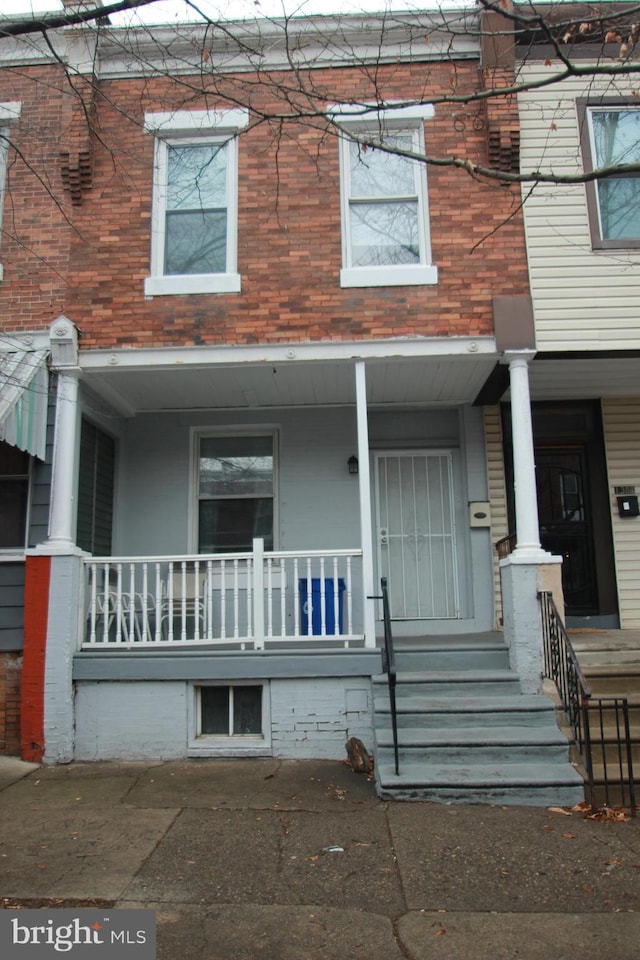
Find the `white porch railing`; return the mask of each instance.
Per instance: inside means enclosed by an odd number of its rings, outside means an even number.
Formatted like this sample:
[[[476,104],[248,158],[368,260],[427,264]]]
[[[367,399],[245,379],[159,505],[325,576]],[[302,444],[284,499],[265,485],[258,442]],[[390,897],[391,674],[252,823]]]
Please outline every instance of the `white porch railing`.
[[[167,557],[107,557],[86,559],[86,624],[82,649],[155,648],[205,644],[257,649],[270,645],[317,642],[348,646],[364,639],[361,579],[362,550],[304,551],[264,551],[263,540],[254,540],[253,553]]]

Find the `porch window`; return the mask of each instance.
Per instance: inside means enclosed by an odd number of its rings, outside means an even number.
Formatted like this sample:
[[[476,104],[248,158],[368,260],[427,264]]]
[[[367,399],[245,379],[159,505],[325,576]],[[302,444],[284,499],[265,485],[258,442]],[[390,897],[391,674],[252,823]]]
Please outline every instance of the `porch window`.
[[[0,441],[0,549],[18,549],[23,550],[25,546],[29,485],[30,458],[28,454],[5,442]]]
[[[606,178],[586,184],[588,206],[593,246],[597,248],[620,248],[640,246],[640,174],[625,174]],[[581,107],[583,131],[582,141],[585,169],[590,170],[640,163],[640,109],[618,103],[595,106]]]
[[[200,553],[246,552],[252,550],[252,540],[257,537],[264,538],[266,550],[272,550],[274,543],[274,438],[272,434],[259,436],[234,436],[200,437],[198,444],[198,548]]]
[[[236,685],[204,686],[200,688],[200,735],[231,737],[260,737],[263,733],[263,689],[262,685]]]

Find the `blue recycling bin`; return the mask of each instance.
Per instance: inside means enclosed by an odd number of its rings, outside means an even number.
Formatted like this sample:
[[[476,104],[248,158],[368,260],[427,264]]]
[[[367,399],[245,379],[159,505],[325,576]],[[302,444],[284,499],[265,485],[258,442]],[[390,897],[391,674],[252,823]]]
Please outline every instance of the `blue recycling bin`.
[[[311,631],[313,635],[322,635],[322,595],[320,578],[311,578]],[[336,635],[335,622],[335,606],[334,602],[335,588],[333,578],[324,578],[325,630],[327,636]],[[306,578],[299,578],[299,593],[301,617],[301,631],[304,636],[308,634],[309,622],[308,582]],[[338,610],[338,634],[343,633],[343,594],[346,588],[344,578],[338,578],[338,596],[337,600]]]

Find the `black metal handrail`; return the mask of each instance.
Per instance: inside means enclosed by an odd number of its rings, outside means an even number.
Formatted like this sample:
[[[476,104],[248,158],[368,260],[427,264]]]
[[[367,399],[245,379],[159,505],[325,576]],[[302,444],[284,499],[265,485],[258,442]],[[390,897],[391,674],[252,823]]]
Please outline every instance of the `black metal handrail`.
[[[381,577],[381,588],[383,607],[384,637],[384,646],[382,659],[383,672],[387,673],[390,703],[395,767],[395,774],[399,776],[399,762],[396,703],[396,685],[397,679],[391,620],[387,578]]]
[[[597,714],[603,776],[605,805],[609,806],[613,787],[619,788],[623,807],[629,805],[631,815],[635,815],[635,797],[628,704],[625,697],[593,697],[550,592],[539,593],[542,613],[545,676],[555,683],[574,741],[587,775],[590,804],[595,807],[594,746],[591,734],[590,718],[593,713]],[[611,741],[614,751],[615,761],[607,757],[604,717],[612,717],[614,721],[614,735]],[[610,767],[617,767],[617,776],[610,772]]]

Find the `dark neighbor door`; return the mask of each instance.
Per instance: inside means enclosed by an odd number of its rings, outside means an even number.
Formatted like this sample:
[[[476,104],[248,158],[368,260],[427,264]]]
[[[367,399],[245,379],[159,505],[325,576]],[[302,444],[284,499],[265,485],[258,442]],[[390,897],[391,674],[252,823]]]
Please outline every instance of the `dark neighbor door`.
[[[541,545],[546,551],[563,557],[562,576],[565,605],[572,615],[595,615],[599,611],[592,518],[585,450],[583,445],[572,448],[547,449],[537,446],[535,456]]]
[[[534,441],[541,544],[544,549],[563,558],[562,575],[566,616],[577,626],[583,617],[587,623],[598,617],[604,625],[614,626],[618,613],[609,499],[600,405],[598,401],[575,401],[566,403],[542,402],[532,404]],[[515,530],[510,412],[506,405],[503,409],[503,421],[510,530]]]

